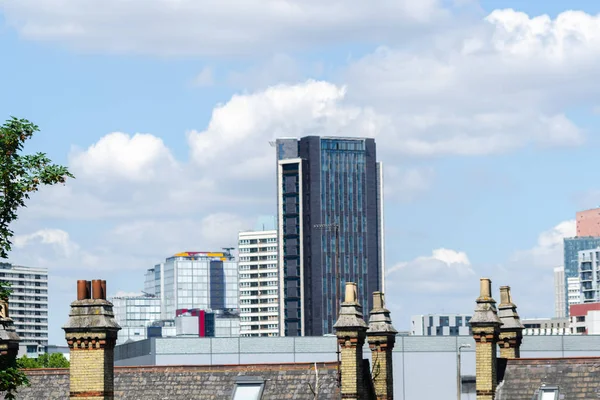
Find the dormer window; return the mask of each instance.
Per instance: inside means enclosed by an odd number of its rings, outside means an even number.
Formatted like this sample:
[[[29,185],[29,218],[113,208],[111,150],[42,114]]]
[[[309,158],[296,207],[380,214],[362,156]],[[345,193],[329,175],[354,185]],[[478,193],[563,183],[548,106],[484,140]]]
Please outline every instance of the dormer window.
[[[559,388],[554,386],[547,386],[543,385],[538,391],[538,396],[533,399],[534,400],[559,400]]]

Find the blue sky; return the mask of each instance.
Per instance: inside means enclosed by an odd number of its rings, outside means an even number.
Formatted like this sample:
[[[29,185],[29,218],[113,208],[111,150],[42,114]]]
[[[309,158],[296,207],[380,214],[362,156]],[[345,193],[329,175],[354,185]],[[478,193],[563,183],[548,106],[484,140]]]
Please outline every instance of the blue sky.
[[[47,152],[53,160],[69,165],[78,178],[70,183],[38,192],[15,226],[17,237],[10,262],[48,267],[51,275],[50,342],[60,344],[69,301],[74,298],[76,279],[104,278],[109,282],[109,294],[142,290],[144,270],[177,251],[214,249],[235,245],[237,230],[253,228],[260,216],[274,214],[274,174],[270,138],[308,134],[374,136],[386,171],[386,225],[389,304],[397,327],[407,330],[411,314],[472,311],[479,276],[491,276],[495,285],[510,284],[524,317],[553,315],[552,268],[561,264],[561,238],[574,233],[574,211],[600,205],[600,190],[594,182],[598,144],[597,62],[600,58],[600,5],[591,1],[571,1],[568,6],[580,13],[565,13],[564,2],[518,1],[373,1],[367,9],[362,2],[332,2],[328,9],[313,1],[289,2],[290,9],[263,2],[208,1],[201,7],[189,0],[169,5],[168,0],[152,0],[139,10],[134,3],[115,0],[93,2],[65,1],[0,0],[0,47],[2,51],[0,116],[29,118],[42,128],[27,150]]]

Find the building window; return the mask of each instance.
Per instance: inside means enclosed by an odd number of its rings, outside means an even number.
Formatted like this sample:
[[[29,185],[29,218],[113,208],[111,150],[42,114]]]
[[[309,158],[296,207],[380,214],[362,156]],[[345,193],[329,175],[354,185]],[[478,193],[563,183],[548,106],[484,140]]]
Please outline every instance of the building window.
[[[265,380],[260,377],[244,376],[237,376],[236,381],[232,396],[232,400],[260,400],[262,396],[264,385]]]
[[[447,316],[440,316],[440,326],[449,326],[449,317]]]
[[[550,387],[542,386],[539,390],[537,400],[558,400],[559,398],[559,388],[557,387]]]

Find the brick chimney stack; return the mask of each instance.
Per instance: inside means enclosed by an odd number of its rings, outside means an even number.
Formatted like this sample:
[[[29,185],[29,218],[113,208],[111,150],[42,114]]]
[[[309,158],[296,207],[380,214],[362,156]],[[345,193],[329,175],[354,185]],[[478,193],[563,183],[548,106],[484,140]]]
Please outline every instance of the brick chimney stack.
[[[19,349],[19,343],[20,339],[17,333],[16,333],[13,321],[9,316],[8,301],[0,299],[0,370],[16,366],[16,359]]]
[[[343,399],[362,400],[365,398],[365,388],[363,382],[363,348],[366,336],[367,325],[363,319],[362,307],[358,301],[357,294],[357,287],[356,283],[346,283],[345,294],[345,298],[340,308],[339,316],[337,321],[334,325],[339,346],[341,347],[341,393]]]
[[[77,300],[71,303],[71,310],[68,321],[63,328],[70,350],[70,399],[85,400],[114,400],[114,349],[118,332],[121,328],[114,320],[113,305],[106,300],[106,281],[98,280],[89,281],[79,280],[77,284]]]
[[[491,280],[487,278],[480,278],[480,296],[477,298],[475,311],[470,323],[472,329],[472,333],[476,343],[476,396],[477,400],[494,400],[497,383],[497,355],[496,357],[497,350],[496,346],[500,330],[502,323],[498,317],[494,299],[491,296]]]
[[[383,292],[373,292],[373,309],[370,311],[369,324],[367,332],[368,343],[372,353],[373,373],[373,379],[376,397],[377,400],[393,400],[393,370],[392,351],[394,347],[397,332],[392,324],[389,310],[385,308]]]
[[[520,347],[522,340],[524,327],[521,323],[520,318],[516,310],[517,306],[513,303],[509,286],[502,286],[500,289],[501,296],[498,308],[498,314],[499,318],[502,323],[499,336],[498,344],[500,348],[500,357],[505,358],[520,358]]]

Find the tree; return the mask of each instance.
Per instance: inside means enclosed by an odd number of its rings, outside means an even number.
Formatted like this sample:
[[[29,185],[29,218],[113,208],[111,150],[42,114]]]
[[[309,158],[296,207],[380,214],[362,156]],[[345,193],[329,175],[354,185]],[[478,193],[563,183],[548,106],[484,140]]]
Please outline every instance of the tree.
[[[75,178],[66,167],[54,164],[45,154],[40,152],[29,155],[23,155],[22,153],[25,142],[30,139],[40,128],[27,120],[11,117],[5,124],[0,127],[0,259],[6,259],[11,248],[14,233],[10,228],[11,223],[17,219],[17,211],[21,208],[26,206],[25,201],[30,198],[30,194],[37,191],[41,185],[52,185],[65,182],[68,177]],[[5,399],[14,399],[14,393],[18,387],[28,383],[27,377],[17,369],[15,360],[9,360],[5,357],[0,357],[0,392],[5,392]],[[0,280],[0,301],[7,301],[11,291],[10,286]]]
[[[64,355],[60,353],[54,353],[50,354],[43,354],[35,358],[30,358],[25,355],[17,360],[17,367],[27,369],[48,368],[69,368],[70,364]]]

